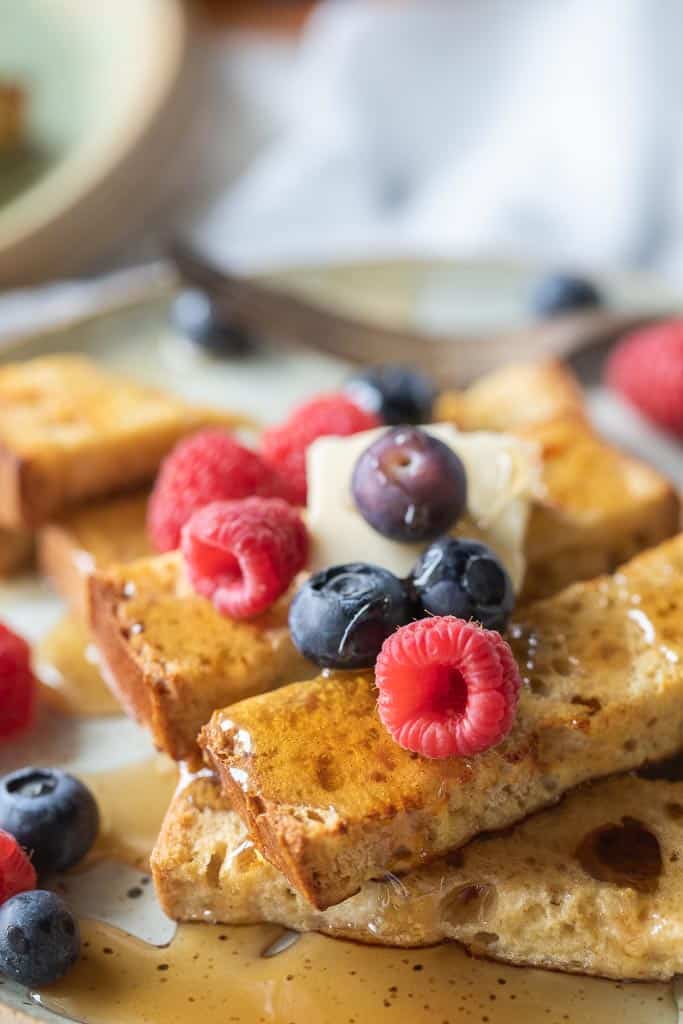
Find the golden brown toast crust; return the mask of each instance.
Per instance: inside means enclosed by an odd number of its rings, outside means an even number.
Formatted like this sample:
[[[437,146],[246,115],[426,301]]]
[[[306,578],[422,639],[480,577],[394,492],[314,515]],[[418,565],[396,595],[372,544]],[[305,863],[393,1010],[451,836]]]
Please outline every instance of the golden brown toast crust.
[[[585,406],[580,384],[570,369],[556,359],[529,363],[513,363],[485,375],[464,391],[445,391],[438,397],[433,418],[438,422],[452,422],[465,431],[479,430],[510,431],[526,425],[565,415],[585,417]]]
[[[30,531],[18,529],[14,530],[0,528],[0,578],[11,576],[29,565],[34,546],[33,541],[33,536]]]
[[[152,479],[163,456],[186,434],[205,425],[236,425],[244,420],[226,413],[190,406],[185,402],[101,370],[91,361],[80,356],[56,355],[0,367],[0,524],[10,527],[37,527],[71,504],[143,485]]]
[[[276,923],[299,932],[313,930],[366,943],[412,947],[456,939],[474,953],[514,963],[623,979],[667,979],[683,970],[683,912],[679,895],[683,881],[683,782],[649,781],[629,775],[585,785],[553,807],[501,834],[476,838],[453,857],[432,862],[403,876],[367,881],[357,895],[325,911],[316,910],[290,887],[286,878],[259,855],[239,818],[213,778],[205,774],[185,781],[171,803],[151,860],[157,896],[165,912],[174,920],[237,924]]]
[[[208,600],[195,594],[185,578],[180,553],[174,552],[95,573],[90,579],[90,597],[94,639],[104,659],[109,683],[126,710],[149,729],[156,746],[177,760],[198,758],[196,736],[215,708],[273,688],[295,678],[311,676],[313,668],[293,646],[287,626],[288,599],[284,599],[262,616],[249,622],[235,622],[220,615]]]
[[[562,793],[584,781],[631,768],[678,751],[683,740],[683,641],[679,605],[683,605],[683,535],[634,560],[616,575],[577,585],[518,613],[508,633],[525,681],[516,722],[504,743],[472,759],[429,760],[402,750],[382,727],[376,712],[376,696],[371,675],[338,675],[286,687],[215,713],[199,740],[234,806],[243,818],[259,849],[313,905],[324,910],[358,891],[366,880],[389,871],[403,873],[464,844],[479,832],[504,827],[557,800]]]
[[[532,506],[526,541],[527,571],[521,601],[530,601],[551,595],[573,582],[611,572],[638,553],[674,535],[680,529],[680,500],[672,485],[654,469],[622,453],[598,437],[583,419],[569,415],[515,429],[515,434],[539,447],[545,498]]]
[[[68,603],[71,613],[86,623],[90,622],[89,593],[88,579],[94,571],[119,563],[126,563],[147,555],[151,550],[146,528],[146,514],[148,491],[93,502],[70,511],[39,530],[37,541],[39,567],[57,592]]]

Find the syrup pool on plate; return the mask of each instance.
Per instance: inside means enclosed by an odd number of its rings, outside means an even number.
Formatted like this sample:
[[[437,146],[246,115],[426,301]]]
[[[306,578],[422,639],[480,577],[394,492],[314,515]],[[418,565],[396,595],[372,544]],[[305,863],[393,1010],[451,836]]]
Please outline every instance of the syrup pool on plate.
[[[218,1022],[237,1024],[370,1024],[384,1021],[401,1024],[594,1024],[605,1022],[624,1024],[674,1024],[677,1018],[670,989],[661,985],[629,985],[504,966],[473,959],[452,943],[421,950],[405,950],[363,946],[312,934],[304,935],[276,956],[264,956],[282,930],[271,926],[231,927],[197,924],[179,926],[171,945],[161,948],[145,944],[109,926],[87,921],[82,923],[83,948],[81,961],[66,979],[35,997],[42,1005],[86,1024],[199,1024]]]
[[[169,945],[152,945],[107,924],[88,918],[82,920],[83,955],[73,972],[56,985],[31,996],[44,1007],[87,1024],[228,1024],[374,1024],[385,1020],[397,1024],[589,1024],[610,1020],[624,1024],[673,1024],[677,1020],[671,988],[664,985],[626,984],[511,967],[471,958],[454,943],[413,951],[367,946],[311,934],[298,937],[275,926],[228,927],[205,924],[180,925]],[[147,859],[175,784],[174,766],[161,757],[114,770],[83,776],[98,797],[103,817],[103,837],[95,852],[140,867]]]
[[[107,687],[102,675],[99,654],[85,626],[70,616],[66,616],[51,629],[37,646],[35,652],[36,671],[42,686],[42,695],[63,713],[80,717],[121,714],[121,708]]]

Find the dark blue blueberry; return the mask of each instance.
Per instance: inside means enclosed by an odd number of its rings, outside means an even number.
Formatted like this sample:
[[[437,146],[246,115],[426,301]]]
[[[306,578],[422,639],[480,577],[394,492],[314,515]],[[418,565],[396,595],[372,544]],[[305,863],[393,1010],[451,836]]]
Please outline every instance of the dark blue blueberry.
[[[253,347],[251,336],[245,328],[218,309],[206,294],[200,290],[186,289],[174,299],[171,309],[171,320],[174,327],[199,347],[216,356],[237,356],[247,354]]]
[[[451,615],[467,620],[474,619],[488,629],[503,630],[514,607],[514,590],[508,574],[493,551],[485,545],[479,542],[450,537],[442,537],[430,545],[419,560],[412,574],[412,581],[416,596],[425,612],[438,616]]]
[[[381,568],[361,563],[351,563],[330,568],[311,577],[296,594],[290,610],[289,623],[294,643],[305,656],[322,667],[350,669],[374,666],[378,654],[385,639],[398,628],[411,620],[413,607],[405,585],[391,573]]]
[[[377,415],[388,425],[427,423],[431,420],[436,390],[432,381],[422,373],[409,367],[400,365],[383,365],[360,371],[349,378],[344,388],[362,408]]]
[[[365,520],[378,532],[394,540],[408,543],[429,540],[450,529],[465,513],[467,498],[466,474],[462,461],[447,445],[416,427],[394,427],[372,444],[359,458],[352,477],[352,493],[358,509]]]
[[[99,830],[99,813],[94,797],[84,784],[74,777],[56,769],[25,767],[0,778],[0,827],[14,836],[23,848],[32,851],[32,859],[39,872],[65,870],[77,863],[91,848]]]
[[[77,922],[62,899],[53,892],[42,890],[33,890],[16,895],[0,906],[0,971],[19,983],[33,988],[48,985],[63,977],[78,959],[80,947],[80,936]]]
[[[591,281],[580,276],[566,273],[554,273],[541,277],[534,287],[531,298],[532,309],[537,316],[545,318],[586,309],[599,307],[602,303],[602,297],[599,291]]]

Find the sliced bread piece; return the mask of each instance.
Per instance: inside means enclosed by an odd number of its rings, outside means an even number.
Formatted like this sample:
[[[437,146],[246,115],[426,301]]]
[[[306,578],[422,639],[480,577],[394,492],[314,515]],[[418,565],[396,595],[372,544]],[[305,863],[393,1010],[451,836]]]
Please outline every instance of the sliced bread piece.
[[[680,501],[670,482],[649,466],[620,452],[600,438],[582,418],[565,416],[519,428],[515,434],[539,447],[545,496],[533,503],[526,536],[527,571],[522,596],[526,602],[551,595],[570,583],[609,572],[641,551],[670,537],[680,529]]]
[[[103,658],[106,678],[125,710],[147,727],[157,747],[177,760],[198,758],[196,736],[215,708],[270,689],[296,678],[308,678],[316,671],[293,646],[287,625],[288,599],[283,599],[259,619],[239,623],[220,615],[208,600],[194,593],[184,574],[180,552],[140,560],[92,575],[90,583],[93,636]]]
[[[33,534],[29,530],[15,529],[6,529],[0,528],[0,578],[9,577],[29,565],[34,546]]]
[[[245,419],[228,413],[193,406],[184,401],[103,370],[90,360],[77,355],[56,355],[0,366],[0,525],[8,527],[37,527],[69,505],[142,485],[152,480],[162,457],[186,434],[205,425],[240,425]]]
[[[615,575],[576,585],[517,614],[508,632],[524,681],[517,718],[510,735],[499,746],[473,758],[430,760],[400,749],[381,725],[376,710],[376,696],[372,674],[336,674],[286,687],[216,712],[199,737],[208,759],[263,855],[316,907],[323,910],[356,893],[368,878],[407,871],[456,849],[482,831],[502,828],[557,800],[564,792],[584,781],[631,768],[678,751],[683,741],[683,534],[637,558]]]
[[[582,391],[578,380],[569,368],[557,360],[547,360],[529,363],[511,363],[483,376],[464,391],[445,391],[437,399],[434,415],[435,421],[450,421],[465,431],[479,430],[510,431],[522,426],[564,415],[585,416],[585,408]]]
[[[323,912],[315,909],[290,886],[286,878],[257,852],[243,824],[209,771],[183,782],[169,809],[151,861],[156,888],[163,910],[175,920],[233,924],[276,923],[297,931],[317,931],[366,943],[410,947],[429,945],[448,939],[464,943],[473,953],[515,963],[622,979],[663,980],[683,971],[683,910],[679,896],[683,883],[683,782],[648,781],[628,775],[585,785],[555,806],[500,834],[476,838],[455,855],[418,868],[400,878],[390,875],[365,883],[357,895]]]
[[[87,623],[90,619],[89,596],[89,579],[95,571],[120,563],[127,563],[152,553],[146,529],[146,512],[148,491],[91,502],[68,511],[39,530],[37,543],[39,568],[68,605],[72,614]]]

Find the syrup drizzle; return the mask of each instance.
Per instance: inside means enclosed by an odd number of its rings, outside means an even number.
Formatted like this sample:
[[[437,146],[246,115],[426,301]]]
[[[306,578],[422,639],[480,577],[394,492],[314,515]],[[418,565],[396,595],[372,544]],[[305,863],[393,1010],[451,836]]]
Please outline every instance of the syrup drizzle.
[[[120,706],[105,684],[101,671],[98,652],[89,635],[86,627],[73,618],[68,616],[61,620],[43,639],[36,649],[36,671],[42,685],[42,695],[62,713],[77,717],[121,714]]]
[[[168,947],[153,946],[99,921],[82,921],[82,957],[73,972],[56,985],[32,996],[40,1005],[86,1024],[205,1024],[218,1020],[227,1024],[368,1024],[385,1020],[394,1024],[585,1024],[608,1020],[628,1024],[674,1024],[677,1018],[671,987],[657,984],[625,984],[512,967],[472,958],[454,943],[414,951],[369,947],[312,934],[299,936],[276,926],[228,927],[204,924],[180,925]],[[146,862],[175,783],[175,765],[158,756],[141,764],[86,776],[100,803],[105,828],[94,855],[113,857],[138,866]],[[184,772],[181,785],[192,777]]]
[[[677,1018],[671,986],[655,984],[626,984],[510,967],[472,958],[454,943],[421,950],[405,950],[363,946],[312,934],[299,936],[276,926],[227,927],[204,924],[180,925],[170,946],[153,946],[100,921],[86,920],[82,921],[82,957],[73,972],[56,985],[31,996],[40,1005],[86,1024],[206,1024],[212,1020],[237,1024],[363,1024],[385,1020],[400,1024],[515,1024],[588,1024],[609,1019],[629,1024],[675,1024]],[[147,871],[149,856],[178,779],[175,764],[160,756],[137,764],[82,776],[97,796],[102,816],[102,833],[88,861],[107,858]],[[58,646],[78,648],[77,626],[64,624],[56,630]],[[83,696],[74,690],[64,706],[71,714],[83,713]],[[62,673],[73,680],[78,675],[72,671]],[[180,785],[192,777],[184,772]],[[51,654],[52,663],[65,663]]]
[[[170,946],[161,948],[148,945],[109,926],[86,920],[82,925],[83,949],[81,961],[66,979],[35,997],[44,1006],[87,1024],[202,1024],[217,1021],[235,1024],[367,1024],[385,1021],[395,1024],[549,1024],[590,1024],[601,1021],[618,1021],[622,1024],[674,1024],[676,1017],[671,991],[660,985],[623,985],[532,970],[523,970],[472,959],[454,944],[420,950],[370,948],[309,933],[276,957],[264,958],[261,953],[275,942],[280,930],[271,926],[225,927],[200,924],[180,926]]]
[[[150,759],[104,772],[80,773],[80,776],[93,792],[100,808],[101,826],[99,837],[87,860],[87,866],[96,860],[109,859],[125,864],[137,870],[148,871],[150,853],[158,836],[165,813],[169,805],[178,781],[178,767],[164,755],[156,755]]]

